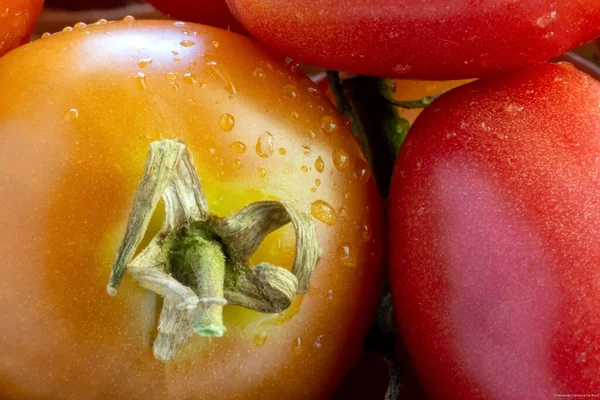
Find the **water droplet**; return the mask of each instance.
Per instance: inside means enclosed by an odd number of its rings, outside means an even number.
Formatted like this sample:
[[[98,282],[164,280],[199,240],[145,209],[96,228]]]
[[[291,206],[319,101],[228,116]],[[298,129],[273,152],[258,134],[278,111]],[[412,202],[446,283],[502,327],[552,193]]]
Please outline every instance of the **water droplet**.
[[[228,132],[232,130],[235,124],[235,119],[233,115],[226,113],[225,113],[220,116],[219,120],[219,124],[222,130]]]
[[[215,74],[219,78],[221,79],[225,86],[225,89],[231,94],[237,94],[237,90],[228,74],[220,68],[219,64],[215,61],[211,61],[206,64]]]
[[[70,121],[78,119],[79,115],[79,113],[77,109],[71,108],[73,109],[71,109],[64,113],[63,118],[66,121]]]
[[[171,51],[174,56],[180,55],[179,54],[179,52],[178,52],[174,50]]]
[[[165,73],[165,77],[171,82],[176,82],[177,78],[177,74],[172,72],[167,72],[169,73]]]
[[[321,185],[321,181],[320,179],[316,179],[315,182],[315,186],[317,186],[317,187]]]
[[[135,79],[138,86],[140,88],[143,90],[146,90],[147,86],[146,76],[144,73],[140,72],[139,71],[136,75]]]
[[[245,144],[242,142],[238,141],[233,143],[230,145],[230,149],[235,153],[240,154],[246,153],[245,152],[247,148]]]
[[[321,156],[320,156],[316,159],[315,164],[315,169],[320,173],[322,173],[324,170],[324,162]]]
[[[173,82],[169,82],[170,86],[172,90],[177,91],[179,89],[179,85],[177,83]]]
[[[145,59],[140,59],[137,64],[140,68],[144,68],[149,66],[152,64],[153,60],[152,58],[143,58]]]
[[[331,116],[326,115],[321,118],[321,129],[325,134],[330,135],[336,132],[338,128],[338,125],[336,120]]]
[[[108,23],[109,22],[105,19],[100,19],[94,24],[99,25],[103,25]]]
[[[286,153],[286,149],[284,148],[279,148],[278,151],[280,155],[285,155]]]
[[[88,24],[81,22],[76,23],[73,27],[73,29],[77,30],[84,29],[87,25]]]
[[[265,177],[267,172],[266,169],[262,168],[259,168],[258,171],[259,176],[261,177]]]
[[[339,210],[339,213],[340,217],[345,218],[347,217],[347,209],[343,207],[342,206]]]
[[[292,100],[297,98],[298,96],[298,94],[296,86],[289,84],[284,86],[284,91],[286,98],[290,99]]]
[[[242,168],[242,164],[241,160],[237,159],[233,161],[233,168],[234,170],[238,170]]]
[[[321,348],[323,343],[322,342],[325,335],[323,334],[321,334],[315,339],[312,345],[315,349],[319,349]]]
[[[256,68],[253,72],[253,76],[258,79],[264,79],[266,75],[265,71],[264,70],[260,68]]]
[[[290,114],[293,119],[295,120],[299,120],[300,116],[298,112],[296,111],[292,111]]]
[[[306,165],[302,165],[301,168],[302,172],[308,172],[309,169],[308,168]]]
[[[184,74],[183,81],[188,84],[194,84],[198,83],[198,81],[195,74],[189,72]]]
[[[335,225],[336,221],[336,213],[332,206],[326,202],[322,200],[317,200],[311,204],[311,214],[317,219],[331,226]]]
[[[182,40],[180,43],[181,46],[184,47],[191,47],[196,45],[196,42],[189,40]]]
[[[53,35],[50,32],[46,32],[42,34],[41,38],[44,39],[49,37]]]
[[[333,289],[329,289],[327,293],[328,293],[328,300],[330,300],[330,302],[333,298]]]
[[[184,26],[185,24],[185,22],[180,21],[176,21],[175,23],[174,21],[174,26],[179,27]]]
[[[302,350],[302,340],[299,336],[298,338],[294,339],[292,345],[292,353],[293,355],[297,355],[301,354]]]
[[[220,44],[219,43],[218,41],[212,41],[212,45],[214,48],[218,48]]]
[[[542,16],[536,20],[536,24],[538,27],[545,28],[552,24],[554,22],[555,22],[557,16],[557,12],[556,11],[552,11]]]
[[[176,57],[173,59],[174,63],[180,63],[181,61],[181,59]]]
[[[67,26],[63,28],[62,31],[63,32],[69,32],[73,31],[73,28],[69,26]]]
[[[267,338],[267,334],[264,332],[260,333],[255,335],[253,340],[254,344],[258,347],[262,347],[266,342]]]
[[[302,148],[304,155],[306,155],[310,154],[310,146],[304,145],[303,144]]]
[[[368,165],[366,161],[362,159],[358,159],[355,164],[355,172],[356,176],[361,183],[366,183],[369,179],[369,172]]]
[[[367,225],[363,225],[359,227],[359,232],[363,241],[369,241],[372,237],[372,233],[370,227]]]
[[[128,15],[123,18],[123,21],[128,22],[135,22],[135,17],[131,16],[132,15]]]
[[[319,97],[319,90],[315,88],[311,87],[310,86],[307,90],[309,94],[313,95],[311,96]]]
[[[315,193],[317,189],[313,187],[312,189],[311,187],[311,192]]]
[[[349,160],[349,155],[344,149],[338,148],[334,150],[332,155],[333,159],[333,163],[336,168],[337,169],[341,171],[347,169],[350,163]]]
[[[273,136],[270,132],[266,131],[259,136],[255,149],[258,155],[263,158],[267,158],[271,156],[274,150]]]
[[[337,251],[337,257],[341,262],[343,266],[348,267],[355,267],[357,264],[357,257],[356,252],[351,245],[347,244],[342,244]]]

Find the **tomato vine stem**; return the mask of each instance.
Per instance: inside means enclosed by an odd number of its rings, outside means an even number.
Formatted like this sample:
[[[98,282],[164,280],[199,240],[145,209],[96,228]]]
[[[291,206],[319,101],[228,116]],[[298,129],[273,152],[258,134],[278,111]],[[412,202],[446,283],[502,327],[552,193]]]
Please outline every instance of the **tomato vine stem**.
[[[253,203],[233,214],[223,218],[211,214],[190,155],[184,143],[172,140],[163,140],[151,144],[143,177],[138,188],[123,241],[117,253],[107,289],[109,295],[115,295],[118,287],[126,272],[130,273],[139,285],[164,297],[158,328],[158,334],[154,344],[154,355],[159,360],[170,361],[175,357],[179,346],[187,340],[193,332],[201,336],[216,337],[222,336],[226,330],[223,323],[222,310],[227,303],[266,313],[277,313],[289,308],[296,294],[308,291],[311,276],[323,252],[318,244],[313,220],[308,214],[298,211],[287,203],[276,201],[264,201]],[[251,267],[247,261],[268,234],[291,222],[296,232],[296,255],[291,272],[284,268],[266,263]],[[165,219],[161,230],[137,256],[133,257],[145,233],[151,218],[161,197],[165,204]]]

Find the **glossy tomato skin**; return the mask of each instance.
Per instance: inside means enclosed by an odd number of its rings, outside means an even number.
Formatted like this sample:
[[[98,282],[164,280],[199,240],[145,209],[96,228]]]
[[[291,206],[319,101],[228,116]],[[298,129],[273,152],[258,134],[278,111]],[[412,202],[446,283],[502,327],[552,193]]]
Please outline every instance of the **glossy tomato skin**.
[[[226,4],[225,0],[149,0],[147,1],[164,13],[175,19],[205,24],[231,30],[240,33],[247,33],[240,23],[233,17]]]
[[[432,103],[417,120],[399,154],[391,186],[389,236],[390,260],[397,317],[408,349],[421,380],[433,399],[547,399],[559,394],[600,392],[600,245],[600,112],[600,84],[567,64],[544,64],[512,74],[477,81],[453,90]]]
[[[327,68],[375,76],[440,80],[459,79],[478,77],[549,59],[600,35],[600,3],[596,0],[559,0],[551,2],[544,0],[439,0],[423,1],[401,0],[320,0],[308,2],[301,0],[227,0],[230,7],[241,22],[255,37],[282,53],[302,62]]]
[[[14,48],[28,41],[43,5],[43,0],[0,0],[0,56],[1,56]]]
[[[0,279],[0,391],[2,399],[248,399],[326,399],[359,356],[363,337],[373,316],[381,283],[381,205],[373,180],[362,172],[366,165],[358,146],[337,118],[333,108],[308,79],[295,76],[251,40],[219,29],[169,21],[140,22],[126,21],[79,28],[30,43],[0,59],[0,173],[2,274],[10,279]],[[110,268],[122,237],[151,142],[165,138],[182,138],[190,150],[212,211],[223,216],[259,199],[282,199],[315,216],[317,235],[324,254],[312,278],[310,290],[280,315],[268,315],[225,306],[224,321],[228,332],[221,338],[192,338],[172,364],[161,364],[152,356],[152,342],[156,333],[158,299],[126,276],[115,298],[105,294]],[[292,267],[296,238],[290,225],[270,235],[251,260]],[[348,155],[345,163],[334,166],[333,157],[342,148]],[[151,224],[154,234],[161,227],[160,211]],[[322,133],[322,118],[338,126]]]

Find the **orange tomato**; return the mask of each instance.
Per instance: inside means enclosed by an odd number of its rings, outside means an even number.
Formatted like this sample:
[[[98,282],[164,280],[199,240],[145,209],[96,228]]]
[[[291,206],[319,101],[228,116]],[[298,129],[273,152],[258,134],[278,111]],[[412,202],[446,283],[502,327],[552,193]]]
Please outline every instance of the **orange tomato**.
[[[343,126],[333,107],[308,79],[294,75],[250,39],[215,28],[164,21],[127,21],[90,25],[30,43],[0,59],[0,201],[2,278],[0,283],[0,391],[2,399],[246,399],[327,399],[359,355],[363,337],[374,313],[381,282],[382,207],[375,186],[357,143]],[[231,306],[225,306],[225,336],[211,339],[193,336],[172,364],[159,363],[152,355],[160,299],[126,276],[116,298],[108,297],[105,289],[112,263],[125,229],[150,143],[161,138],[183,138],[192,155],[211,209],[218,215],[225,216],[256,200],[281,199],[313,215],[323,256],[312,277],[310,290],[279,315],[263,314]],[[290,225],[269,234],[250,261],[292,267],[296,235]],[[161,227],[161,206],[150,224],[154,233]]]
[[[40,12],[43,4],[43,0],[0,0],[0,56],[1,56],[14,48],[26,42],[31,34]]]

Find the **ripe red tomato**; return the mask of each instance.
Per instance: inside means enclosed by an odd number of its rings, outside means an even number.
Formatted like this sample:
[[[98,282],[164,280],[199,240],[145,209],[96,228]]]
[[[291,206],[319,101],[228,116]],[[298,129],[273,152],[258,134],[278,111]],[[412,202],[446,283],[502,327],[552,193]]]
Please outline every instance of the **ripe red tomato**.
[[[400,151],[391,185],[389,233],[389,254],[397,317],[408,349],[421,380],[433,399],[548,399],[557,394],[594,394],[600,391],[600,188],[600,83],[567,64],[544,64],[511,74],[480,80],[455,89],[437,99],[419,116]]]
[[[206,24],[240,33],[246,33],[246,31],[238,21],[233,17],[226,4],[225,0],[147,0],[163,13],[168,14],[171,18],[180,20]]]
[[[1,56],[14,48],[28,41],[43,5],[43,0],[0,0],[0,56]]]
[[[402,0],[319,0],[308,2],[304,0],[227,0],[234,14],[253,35],[278,51],[302,62],[332,69],[388,78],[398,77],[442,80],[478,77],[549,59],[600,35],[600,2],[596,0],[559,0],[551,2],[543,0],[436,0],[424,1]]]
[[[0,279],[0,398],[5,399],[220,399],[317,399],[329,397],[360,354],[363,337],[373,317],[381,284],[382,204],[359,147],[337,117],[333,107],[308,79],[294,75],[252,40],[220,29],[168,21],[128,21],[81,27],[27,44],[0,59],[0,198],[4,206],[0,209],[0,268],[5,279]],[[224,321],[227,332],[220,338],[192,337],[174,363],[164,365],[152,355],[160,299],[126,275],[117,297],[109,297],[105,289],[115,254],[123,237],[150,143],[165,138],[182,138],[192,155],[212,212],[224,217],[256,200],[283,200],[312,215],[323,256],[310,281],[310,289],[281,314],[266,314],[225,305]],[[291,267],[295,253],[295,230],[289,225],[270,234],[250,260]],[[150,227],[159,230],[162,216],[157,212]]]

